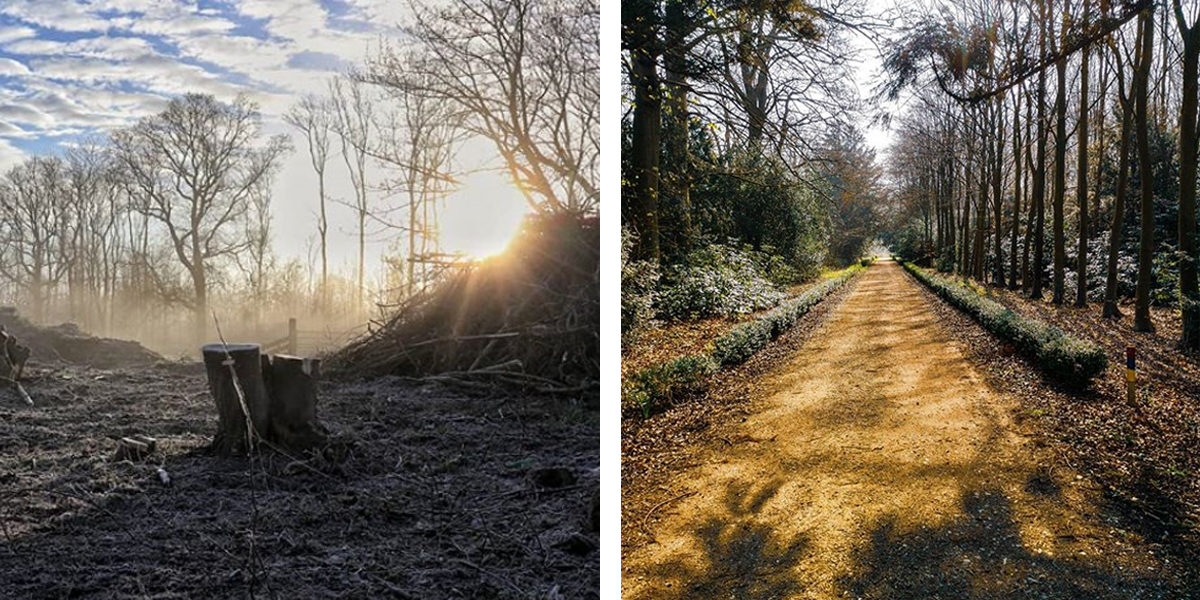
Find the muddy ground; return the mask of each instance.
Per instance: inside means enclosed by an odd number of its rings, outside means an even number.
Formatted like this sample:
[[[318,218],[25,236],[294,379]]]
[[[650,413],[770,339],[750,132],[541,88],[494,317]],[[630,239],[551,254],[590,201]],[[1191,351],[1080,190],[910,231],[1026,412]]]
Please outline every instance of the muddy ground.
[[[254,460],[212,458],[203,451],[216,427],[216,411],[207,393],[203,365],[162,362],[147,366],[101,369],[56,360],[32,363],[25,385],[36,404],[28,408],[8,390],[0,390],[0,598],[597,598],[599,585],[597,538],[586,522],[599,477],[599,421],[595,401],[529,398],[511,395],[471,396],[436,385],[385,379],[364,383],[322,382],[319,409],[322,420],[337,434],[337,451],[304,461],[269,452]],[[159,449],[146,461],[117,461],[113,454],[118,438],[138,433],[159,439]],[[163,485],[156,469],[167,471],[171,484]]]

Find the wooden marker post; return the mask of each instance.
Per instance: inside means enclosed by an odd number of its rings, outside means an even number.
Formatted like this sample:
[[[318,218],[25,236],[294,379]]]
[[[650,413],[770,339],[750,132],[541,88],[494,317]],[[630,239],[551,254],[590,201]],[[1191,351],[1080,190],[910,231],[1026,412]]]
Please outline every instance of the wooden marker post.
[[[1128,346],[1126,350],[1126,367],[1127,395],[1127,400],[1131,403],[1136,400],[1137,374],[1136,367],[1136,349],[1132,346]]]

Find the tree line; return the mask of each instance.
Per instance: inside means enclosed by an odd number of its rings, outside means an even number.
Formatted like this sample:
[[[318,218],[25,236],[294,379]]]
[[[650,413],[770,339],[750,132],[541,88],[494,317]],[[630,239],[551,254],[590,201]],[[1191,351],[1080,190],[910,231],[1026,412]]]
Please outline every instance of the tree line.
[[[585,216],[598,211],[598,4],[593,0],[462,0],[449,4],[414,1],[405,39],[383,40],[363,64],[329,81],[326,93],[300,97],[283,120],[293,128],[316,176],[317,216],[310,262],[280,260],[273,251],[272,192],[283,158],[296,149],[287,135],[265,136],[262,114],[249,94],[226,102],[202,93],[171,98],[162,111],[119,129],[94,135],[60,153],[32,157],[0,176],[0,302],[18,304],[34,321],[70,320],[93,332],[146,339],[147,329],[170,329],[188,321],[187,345],[207,338],[215,306],[231,321],[258,324],[268,311],[361,323],[369,305],[391,305],[431,284],[447,261],[437,250],[439,208],[458,186],[465,168],[456,157],[465,139],[483,138],[495,149],[498,166],[525,195],[533,212]],[[350,276],[329,269],[329,215],[336,204],[353,212],[358,255]],[[365,240],[375,234],[391,240],[379,281],[369,281]],[[335,198],[326,186],[332,169],[341,167],[350,180],[353,198]]]
[[[628,238],[630,260],[665,266],[685,262],[690,253],[711,244],[743,244],[782,257],[799,271],[810,274],[825,263],[854,260],[874,236],[881,186],[874,155],[856,121],[863,113],[852,75],[854,52],[849,36],[874,27],[861,2],[820,2],[723,0],[701,3],[672,0],[623,0],[621,7],[624,114],[622,120],[622,224]]]
[[[1085,306],[1090,300],[1103,302],[1104,317],[1120,318],[1120,299],[1134,298],[1134,331],[1153,331],[1151,303],[1177,306],[1183,312],[1181,347],[1200,349],[1200,293],[1197,289],[1197,80],[1200,55],[1200,5],[1173,0],[1167,4],[1144,0],[976,0],[908,14],[903,34],[889,46],[885,62],[888,77],[879,91],[891,99],[903,99],[909,109],[899,118],[888,172],[894,187],[895,230],[888,233],[892,246],[943,269],[1042,298],[1048,293],[1052,303]]]

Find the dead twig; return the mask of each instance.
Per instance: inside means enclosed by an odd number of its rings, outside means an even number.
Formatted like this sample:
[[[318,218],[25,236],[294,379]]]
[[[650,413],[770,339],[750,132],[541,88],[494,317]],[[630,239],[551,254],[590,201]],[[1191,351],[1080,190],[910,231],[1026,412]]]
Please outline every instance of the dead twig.
[[[648,537],[654,538],[653,534],[649,531],[648,522],[651,516],[660,508],[671,503],[696,494],[696,491],[682,493],[674,497],[659,503],[650,509],[643,518],[641,525],[643,530]]]

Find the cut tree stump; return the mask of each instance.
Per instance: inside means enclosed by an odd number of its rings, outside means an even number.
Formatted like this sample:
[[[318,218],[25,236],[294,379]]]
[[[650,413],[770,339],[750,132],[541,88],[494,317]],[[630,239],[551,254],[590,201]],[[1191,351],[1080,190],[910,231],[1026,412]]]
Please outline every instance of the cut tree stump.
[[[315,358],[305,358],[286,355],[276,355],[263,365],[270,364],[270,374],[267,379],[271,397],[270,416],[272,441],[286,448],[301,451],[324,445],[327,439],[327,430],[318,422],[316,414],[317,381],[320,377],[320,360]]]
[[[259,437],[270,431],[269,420],[270,399],[264,379],[259,344],[223,344],[206,344],[202,349],[210,391],[217,405],[219,421],[217,433],[209,449],[218,454],[245,454],[253,448]],[[247,414],[253,427],[247,425]]]
[[[273,357],[262,354],[259,344],[209,344],[202,348],[211,393],[217,405],[219,420],[218,431],[210,447],[214,453],[227,455],[244,454],[254,449],[260,439],[284,450],[302,452],[324,444],[326,440],[326,429],[316,419],[316,382],[319,377],[319,360],[281,355]],[[235,373],[242,393],[240,398],[235,384]],[[253,427],[248,431],[246,417],[248,413]]]

